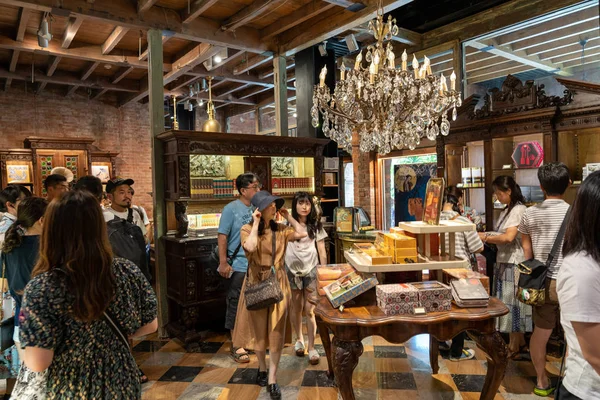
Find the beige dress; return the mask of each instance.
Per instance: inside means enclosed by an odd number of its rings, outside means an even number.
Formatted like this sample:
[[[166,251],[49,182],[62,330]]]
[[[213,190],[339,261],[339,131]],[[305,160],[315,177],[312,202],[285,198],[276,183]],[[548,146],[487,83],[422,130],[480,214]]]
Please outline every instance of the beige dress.
[[[268,349],[282,349],[286,340],[286,326],[289,322],[287,316],[288,305],[291,293],[287,276],[284,265],[284,257],[288,242],[295,232],[293,229],[282,224],[278,224],[278,229],[276,239],[275,266],[277,277],[284,295],[283,301],[264,309],[252,311],[246,310],[245,289],[247,282],[254,283],[269,276],[272,262],[272,232],[270,228],[265,228],[264,234],[258,238],[259,243],[255,252],[249,252],[244,249],[248,262],[248,274],[242,287],[233,337],[234,347],[242,347],[259,351],[264,351]],[[248,224],[241,228],[241,242],[243,247],[251,232],[252,226]]]

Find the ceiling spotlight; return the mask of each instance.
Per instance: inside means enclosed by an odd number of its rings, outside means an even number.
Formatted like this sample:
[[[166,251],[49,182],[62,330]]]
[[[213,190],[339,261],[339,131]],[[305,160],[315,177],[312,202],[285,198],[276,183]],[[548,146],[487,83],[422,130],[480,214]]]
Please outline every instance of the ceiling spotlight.
[[[323,41],[323,43],[318,46],[318,49],[321,56],[324,57],[328,55],[326,48],[327,41]]]
[[[202,99],[201,98],[198,102],[198,106],[201,107],[205,106],[204,105],[204,100]]]
[[[38,39],[38,45],[43,48],[47,48],[49,46],[49,42],[52,38],[52,34],[49,31],[48,16],[47,12],[41,21],[39,29],[37,33]]]
[[[220,55],[218,54],[214,56],[214,62],[217,63],[217,64],[222,62],[222,59]]]
[[[193,112],[193,108],[194,108],[192,103],[189,101],[187,101],[187,110],[191,112],[192,110]]]
[[[351,34],[347,36],[346,36],[344,40],[350,52],[355,52],[359,50],[359,47],[356,39],[354,35],[355,34]]]
[[[294,118],[297,118],[297,113],[294,112],[293,115]]]

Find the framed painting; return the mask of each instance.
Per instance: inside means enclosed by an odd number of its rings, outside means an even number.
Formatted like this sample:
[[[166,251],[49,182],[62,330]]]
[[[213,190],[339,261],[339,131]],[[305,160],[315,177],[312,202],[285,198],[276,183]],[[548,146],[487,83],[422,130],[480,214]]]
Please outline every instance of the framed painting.
[[[7,181],[9,184],[14,183],[31,183],[30,170],[30,166],[25,164],[9,164],[6,166],[7,174]]]
[[[431,225],[438,225],[439,223],[440,215],[442,207],[445,184],[444,178],[432,178],[428,180],[425,197],[425,204],[423,210],[423,216],[422,221]]]
[[[107,183],[111,178],[111,167],[110,163],[107,163],[95,162],[93,163],[92,164],[92,175],[99,178],[102,182],[103,183]]]

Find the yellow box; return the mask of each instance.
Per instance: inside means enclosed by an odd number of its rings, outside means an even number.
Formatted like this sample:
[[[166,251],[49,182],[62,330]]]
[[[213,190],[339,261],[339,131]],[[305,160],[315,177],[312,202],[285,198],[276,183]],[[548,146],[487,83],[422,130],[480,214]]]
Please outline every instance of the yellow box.
[[[386,233],[385,236],[387,248],[388,247],[395,249],[403,248],[416,249],[416,240],[413,238],[402,234],[394,233]]]
[[[406,263],[405,259],[407,258],[417,262],[417,253],[416,249],[395,249],[394,254],[394,263],[402,264]]]
[[[396,264],[406,264],[408,263],[407,260],[411,260],[409,262],[413,263],[417,263],[418,261],[418,257],[416,256],[412,257],[405,257],[397,260]]]
[[[380,250],[372,244],[368,243],[355,243],[354,248],[360,251],[362,256],[369,261],[371,265],[377,265],[392,264],[392,256],[387,253]]]

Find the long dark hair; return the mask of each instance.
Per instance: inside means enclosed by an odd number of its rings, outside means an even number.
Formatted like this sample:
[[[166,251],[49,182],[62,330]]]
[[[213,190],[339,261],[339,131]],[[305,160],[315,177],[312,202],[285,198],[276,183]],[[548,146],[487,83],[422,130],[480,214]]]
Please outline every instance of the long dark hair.
[[[113,254],[108,239],[106,226],[98,200],[88,191],[71,191],[49,204],[46,212],[40,246],[40,257],[32,273],[32,277],[57,269],[63,271],[67,278],[68,289],[73,296],[72,312],[74,318],[86,322],[99,319],[115,295],[116,282],[112,267]]]
[[[463,197],[463,193],[462,189],[458,188],[455,186],[450,186],[446,188],[445,193],[445,202],[453,205],[452,209],[456,212],[460,213],[459,203],[459,199]]]
[[[508,215],[516,205],[525,203],[525,199],[521,191],[520,186],[516,182],[513,177],[502,175],[504,176],[499,176],[493,181],[492,185],[495,190],[499,190],[503,192],[511,191],[510,198],[510,203],[504,208],[508,210],[506,215]]]
[[[12,184],[5,187],[0,193],[0,212],[8,212],[6,205],[7,202],[15,205],[19,198],[23,195],[26,197],[31,197],[32,193],[25,187],[20,185]]]
[[[301,201],[308,201],[311,207],[311,211],[307,217],[306,224],[308,235],[310,239],[314,239],[316,237],[316,233],[322,229],[322,224],[319,218],[311,195],[307,192],[297,192],[294,197],[292,204],[292,217],[298,221],[299,221],[299,216],[297,210],[297,204]]]
[[[2,252],[9,253],[14,249],[20,247],[22,243],[22,238],[26,230],[32,227],[37,221],[41,219],[45,212],[48,203],[45,199],[37,197],[30,197],[23,200],[19,205],[17,213],[17,219],[11,226],[6,233],[4,242],[2,248]]]
[[[577,252],[585,252],[590,256],[598,263],[600,263],[600,170],[589,175],[585,180],[579,189],[574,203],[572,207],[566,229],[563,247],[563,254],[564,256]]]

